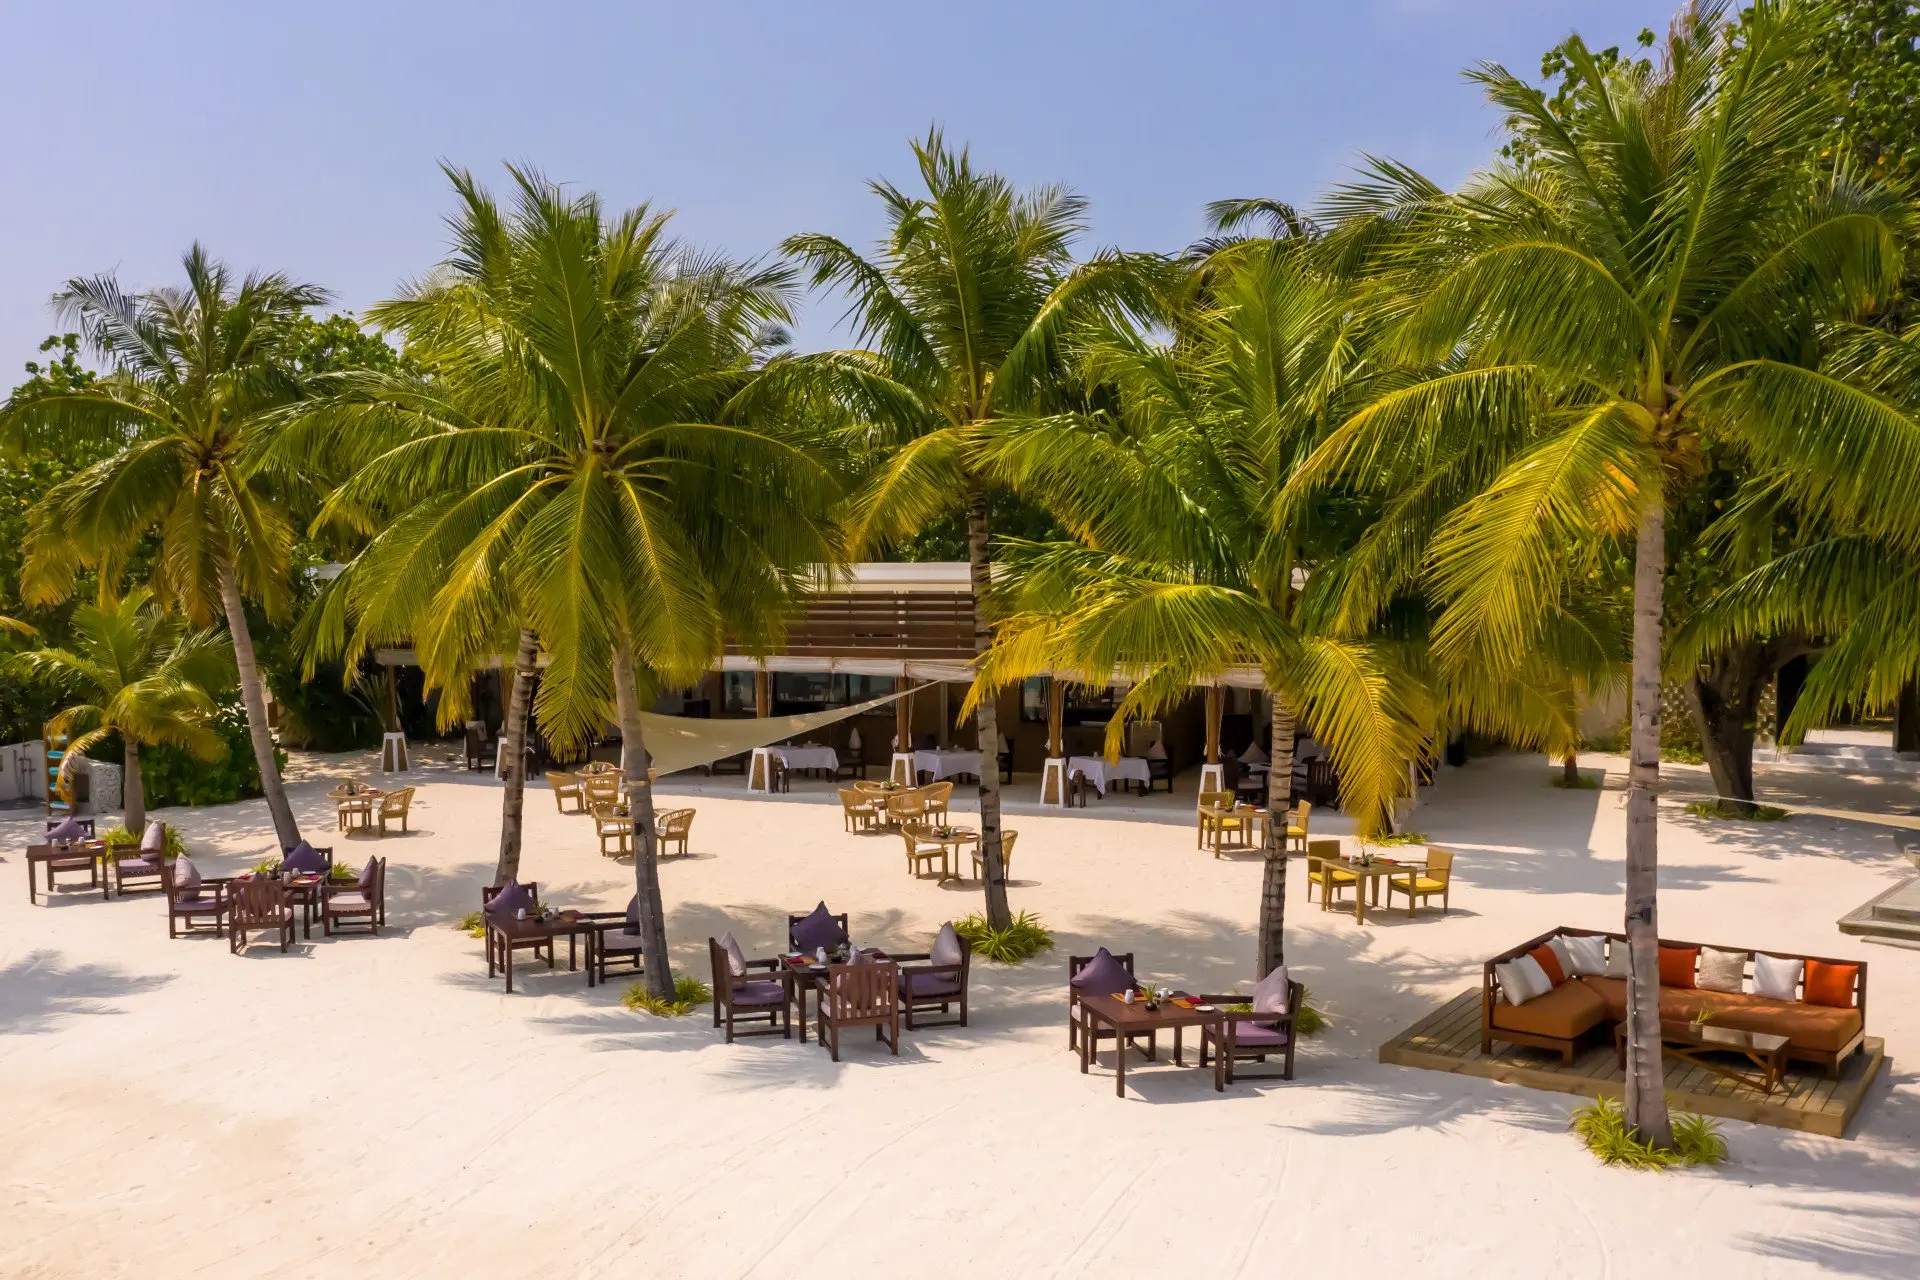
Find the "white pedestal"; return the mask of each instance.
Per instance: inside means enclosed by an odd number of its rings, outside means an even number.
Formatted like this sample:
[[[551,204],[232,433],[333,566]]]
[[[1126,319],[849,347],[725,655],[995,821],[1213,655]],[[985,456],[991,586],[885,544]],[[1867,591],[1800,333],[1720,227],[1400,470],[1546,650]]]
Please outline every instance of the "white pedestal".
[[[1065,770],[1066,762],[1064,758],[1048,758],[1044,763],[1041,783],[1040,802],[1043,806],[1060,807],[1064,808],[1066,801],[1066,777]]]
[[[758,747],[753,749],[749,764],[748,779],[748,788],[749,792],[771,793],[772,759],[770,748]]]
[[[912,787],[917,783],[912,753],[895,752],[892,757],[889,776],[890,781],[901,787]]]
[[[406,772],[410,769],[405,733],[384,733],[381,751],[381,771],[385,773]]]
[[[1199,785],[1199,793],[1224,791],[1224,768],[1222,763],[1203,764]],[[1196,799],[1196,811],[1198,808],[1198,799]]]

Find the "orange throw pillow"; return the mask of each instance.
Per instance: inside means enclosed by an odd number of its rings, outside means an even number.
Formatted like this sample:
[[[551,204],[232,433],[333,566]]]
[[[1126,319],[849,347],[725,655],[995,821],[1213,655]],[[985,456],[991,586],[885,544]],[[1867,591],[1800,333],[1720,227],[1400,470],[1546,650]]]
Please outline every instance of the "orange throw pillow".
[[[1853,964],[1836,964],[1808,960],[1805,973],[1803,1003],[1842,1008],[1852,1008],[1855,980],[1861,966]]]
[[[1543,944],[1528,953],[1541,967],[1554,987],[1563,984],[1567,979],[1557,957],[1549,946]]]
[[[1662,945],[1659,949],[1659,977],[1660,985],[1673,988],[1694,988],[1696,963],[1699,952],[1699,948],[1667,947]]]

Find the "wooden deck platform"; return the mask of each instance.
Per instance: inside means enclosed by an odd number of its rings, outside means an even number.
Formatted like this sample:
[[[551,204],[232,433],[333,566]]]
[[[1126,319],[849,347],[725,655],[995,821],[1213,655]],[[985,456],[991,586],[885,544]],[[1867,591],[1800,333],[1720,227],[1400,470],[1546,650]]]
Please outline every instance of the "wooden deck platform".
[[[1491,1056],[1480,1052],[1480,988],[1467,990],[1382,1046],[1377,1057],[1383,1063],[1456,1073],[1593,1098],[1623,1095],[1623,1076],[1610,1038],[1597,1038],[1567,1067],[1556,1054],[1497,1042]],[[1837,1081],[1797,1064],[1787,1072],[1784,1089],[1771,1094],[1669,1057],[1666,1063],[1666,1088],[1676,1107],[1690,1112],[1843,1138],[1885,1060],[1883,1039],[1868,1036],[1861,1051],[1849,1057]],[[1728,1066],[1744,1066],[1738,1057],[1728,1057]]]

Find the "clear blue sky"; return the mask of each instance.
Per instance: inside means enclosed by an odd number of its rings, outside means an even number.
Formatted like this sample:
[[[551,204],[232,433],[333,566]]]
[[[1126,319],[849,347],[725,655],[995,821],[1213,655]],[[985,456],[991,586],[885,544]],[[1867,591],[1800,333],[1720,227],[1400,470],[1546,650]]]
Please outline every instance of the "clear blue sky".
[[[1574,29],[1596,44],[1628,44],[1643,25],[1663,29],[1678,0],[1305,0],[1246,5],[1032,0],[961,3],[506,3],[387,0],[382,3],[5,3],[0,21],[0,389],[52,327],[46,298],[69,276],[115,269],[130,288],[175,281],[179,254],[196,237],[237,267],[270,266],[331,287],[346,308],[375,300],[440,257],[448,195],[435,163],[443,157],[499,181],[501,160],[528,160],[555,178],[596,188],[611,202],[672,206],[680,236],[741,256],[763,255],[794,230],[829,231],[865,244],[879,229],[868,177],[909,177],[908,139],[937,120],[981,162],[1024,182],[1067,181],[1092,200],[1093,244],[1174,250],[1200,235],[1206,200],[1260,194],[1311,204],[1366,151],[1394,156],[1452,183],[1489,155],[1496,120],[1459,73],[1482,58],[1533,76],[1542,51]],[[838,309],[815,304],[798,327],[802,346],[831,343]]]

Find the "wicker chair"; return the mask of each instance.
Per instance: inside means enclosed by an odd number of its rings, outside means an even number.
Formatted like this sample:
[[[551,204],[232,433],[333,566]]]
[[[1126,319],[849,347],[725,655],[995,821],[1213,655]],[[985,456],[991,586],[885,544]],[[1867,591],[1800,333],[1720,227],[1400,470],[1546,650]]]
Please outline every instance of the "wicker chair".
[[[600,805],[619,803],[623,777],[616,771],[603,770],[595,773],[583,773],[578,775],[583,807],[590,812]]]
[[[574,805],[573,812],[585,812],[585,806],[582,785],[578,775],[570,772],[558,771],[548,771],[545,775],[555,797],[557,810],[562,813],[570,812],[566,806],[570,799]]]
[[[876,1040],[887,1040],[892,1055],[898,1055],[901,1016],[898,997],[899,965],[891,960],[829,966],[822,983],[816,1014],[816,1034],[821,1044],[829,1050],[832,1061],[839,1062],[841,1031],[855,1027],[873,1026]]]
[[[385,881],[387,862],[385,858],[374,858],[356,881],[350,884],[339,884],[330,879],[323,884],[320,908],[324,936],[332,937],[337,927],[363,923],[376,936],[385,922]]]
[[[1454,855],[1451,850],[1429,845],[1424,869],[1410,870],[1404,875],[1395,875],[1387,877],[1387,900],[1389,908],[1396,892],[1407,896],[1409,917],[1415,914],[1416,900],[1425,900],[1437,895],[1442,898],[1443,914],[1450,912],[1450,876]]]
[[[921,789],[926,801],[926,814],[929,820],[938,823],[949,822],[949,808],[955,784],[951,781],[939,781]]]
[[[693,807],[660,810],[656,818],[656,831],[661,855],[666,856],[674,852],[668,846],[678,844],[678,856],[689,856],[690,829],[697,811]]]
[[[887,793],[885,808],[887,820],[890,825],[899,825],[910,822],[923,822],[928,816],[928,807],[926,795],[916,788]]]
[[[236,954],[249,944],[249,931],[278,932],[280,949],[285,954],[293,940],[297,923],[291,890],[283,883],[262,875],[234,881],[229,888],[228,935],[231,954]]]
[[[381,796],[377,817],[379,832],[382,837],[386,835],[389,822],[397,822],[403,833],[408,831],[408,814],[416,788],[406,787]]]
[[[633,852],[632,844],[633,818],[614,803],[603,801],[593,806],[591,810],[602,855],[610,857],[630,856]]]
[[[1003,874],[1011,875],[1011,861],[1018,834],[1017,830],[1003,828],[1001,834],[1001,851]],[[975,880],[985,881],[984,859],[981,846],[976,843],[971,851]]]
[[[709,937],[709,945],[713,998],[713,1025],[718,1029],[724,1022],[726,1043],[732,1043],[737,1036],[778,1034],[791,1039],[792,1004],[788,994],[786,977],[775,960],[750,960],[746,962],[747,974],[738,976],[732,973],[726,950],[716,939]],[[737,1031],[739,1022],[758,1023],[763,1021],[767,1024],[763,1029]]]
[[[843,808],[843,818],[844,830],[856,833],[870,831],[880,819],[874,808],[873,792],[854,787],[850,788],[842,787],[838,792]]]
[[[1320,886],[1323,910],[1330,909],[1333,899],[1348,888],[1357,891],[1356,875],[1331,864],[1340,857],[1341,845],[1338,839],[1309,841],[1307,845],[1306,860],[1308,869],[1307,902],[1312,903],[1314,885]]]
[[[905,846],[907,865],[910,875],[918,878],[932,871],[944,878],[950,869],[949,854],[946,845],[934,842],[921,847],[921,840],[931,840],[931,829],[927,824],[916,822],[902,822],[900,832]]]

